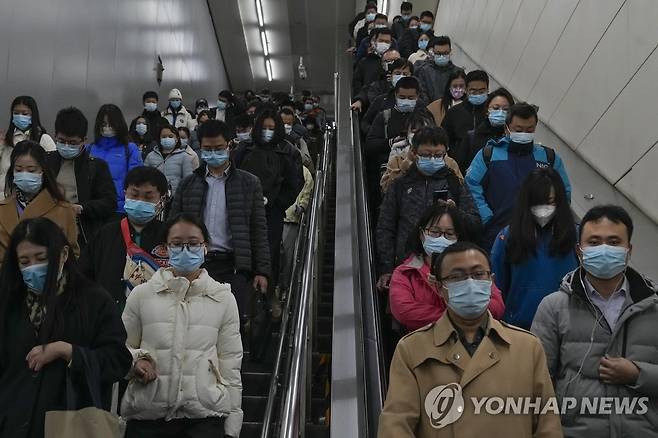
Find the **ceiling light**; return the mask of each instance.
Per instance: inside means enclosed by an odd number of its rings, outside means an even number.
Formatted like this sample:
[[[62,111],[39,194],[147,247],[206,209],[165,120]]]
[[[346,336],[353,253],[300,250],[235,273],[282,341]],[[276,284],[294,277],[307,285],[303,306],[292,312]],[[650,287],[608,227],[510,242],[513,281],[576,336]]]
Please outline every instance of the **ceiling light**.
[[[258,21],[260,27],[262,28],[264,25],[263,11],[262,7],[261,0],[256,0],[256,6]]]
[[[264,30],[261,30],[260,33],[264,56],[269,56],[269,52],[268,41],[266,33]]]
[[[271,82],[273,78],[272,68],[271,61],[268,57],[266,60],[266,67],[268,79],[269,82]]]

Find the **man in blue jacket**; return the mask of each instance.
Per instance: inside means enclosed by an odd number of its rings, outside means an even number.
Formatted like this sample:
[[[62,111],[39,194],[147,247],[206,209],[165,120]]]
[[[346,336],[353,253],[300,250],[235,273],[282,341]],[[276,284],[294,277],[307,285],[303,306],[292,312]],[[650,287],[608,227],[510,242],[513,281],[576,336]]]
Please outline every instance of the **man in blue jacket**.
[[[484,148],[478,152],[467,172],[465,179],[478,208],[484,228],[483,247],[490,250],[499,231],[508,224],[521,183],[534,168],[553,167],[562,178],[569,200],[571,193],[571,187],[563,162],[553,149],[534,142],[535,131],[538,121],[537,108],[527,103],[517,103],[509,108],[507,119],[506,136],[497,140],[490,140]]]

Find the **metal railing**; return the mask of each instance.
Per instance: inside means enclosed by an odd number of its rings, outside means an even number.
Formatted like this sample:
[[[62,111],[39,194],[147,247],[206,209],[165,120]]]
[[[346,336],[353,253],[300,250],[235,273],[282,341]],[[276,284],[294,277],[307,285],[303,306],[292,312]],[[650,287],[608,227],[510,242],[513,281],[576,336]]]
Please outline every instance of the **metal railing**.
[[[319,248],[324,228],[324,199],[331,169],[332,155],[331,143],[333,138],[332,130],[328,130],[325,136],[324,150],[315,177],[313,196],[308,211],[306,237],[304,244],[302,261],[298,268],[297,275],[301,275],[298,298],[294,301],[295,305],[288,340],[290,348],[288,373],[282,396],[279,438],[297,438],[304,435],[307,413],[311,400],[311,358],[316,321],[314,315],[318,291],[318,275],[321,259]],[[272,431],[271,423],[279,379],[273,375],[265,414],[265,418],[261,438],[267,438]],[[280,373],[284,346],[283,319],[282,328],[275,366],[275,373]],[[290,296],[287,301],[288,305],[295,297]]]

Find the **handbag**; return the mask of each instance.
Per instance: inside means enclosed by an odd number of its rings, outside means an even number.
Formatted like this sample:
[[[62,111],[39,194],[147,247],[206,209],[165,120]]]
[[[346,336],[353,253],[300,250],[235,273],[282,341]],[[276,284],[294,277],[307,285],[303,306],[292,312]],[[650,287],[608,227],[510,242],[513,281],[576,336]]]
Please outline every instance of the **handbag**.
[[[67,411],[46,411],[44,438],[120,438],[124,436],[126,426],[124,421],[117,416],[102,409],[100,385],[100,371],[97,362],[90,359],[85,352],[81,350],[81,357],[84,363],[85,382],[88,390],[88,398],[75,388],[68,369],[66,376],[66,397]],[[77,409],[84,398],[91,402],[92,406]]]

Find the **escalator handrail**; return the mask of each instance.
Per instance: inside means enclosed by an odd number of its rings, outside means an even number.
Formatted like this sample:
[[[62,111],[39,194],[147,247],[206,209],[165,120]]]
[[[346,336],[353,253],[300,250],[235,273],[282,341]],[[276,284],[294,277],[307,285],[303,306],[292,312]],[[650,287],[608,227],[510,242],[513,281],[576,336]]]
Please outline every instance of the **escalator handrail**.
[[[322,169],[316,170],[313,195],[310,205],[308,227],[308,237],[305,245],[302,272],[301,292],[299,296],[299,301],[296,305],[292,326],[293,334],[289,376],[282,398],[280,438],[298,438],[306,422],[306,414],[305,410],[308,387],[310,383],[310,364],[308,360],[309,350],[312,345],[310,341],[312,308],[315,280],[315,271],[318,243],[321,238],[322,204],[325,197],[327,179],[325,175],[331,162],[329,140],[331,134],[329,130],[325,135],[324,150],[322,160]]]

